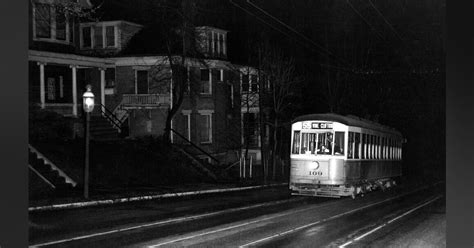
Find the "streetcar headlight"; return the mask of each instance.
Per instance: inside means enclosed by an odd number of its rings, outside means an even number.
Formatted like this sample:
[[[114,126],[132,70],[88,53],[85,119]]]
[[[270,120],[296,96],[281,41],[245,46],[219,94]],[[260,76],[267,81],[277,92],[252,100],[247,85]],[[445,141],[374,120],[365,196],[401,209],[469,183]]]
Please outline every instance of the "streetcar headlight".
[[[316,161],[312,161],[309,166],[310,166],[310,169],[315,170],[319,168],[319,163]]]

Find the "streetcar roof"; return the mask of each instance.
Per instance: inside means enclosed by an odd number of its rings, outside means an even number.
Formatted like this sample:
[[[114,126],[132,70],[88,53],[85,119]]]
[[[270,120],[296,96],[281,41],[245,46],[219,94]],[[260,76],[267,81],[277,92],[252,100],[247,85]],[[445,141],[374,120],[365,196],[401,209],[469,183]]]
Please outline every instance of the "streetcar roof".
[[[303,121],[329,121],[338,122],[350,126],[365,128],[378,131],[386,132],[397,135],[402,136],[400,132],[395,129],[378,123],[351,115],[345,116],[337,114],[331,113],[325,113],[323,114],[313,114],[303,115],[295,118],[292,123]]]

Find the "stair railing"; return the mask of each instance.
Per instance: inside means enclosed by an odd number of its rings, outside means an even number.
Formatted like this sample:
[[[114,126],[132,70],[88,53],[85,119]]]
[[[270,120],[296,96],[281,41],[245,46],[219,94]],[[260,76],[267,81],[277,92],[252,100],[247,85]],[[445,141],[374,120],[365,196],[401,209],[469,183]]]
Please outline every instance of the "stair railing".
[[[117,118],[113,112],[106,108],[103,104],[99,103],[98,103],[102,116],[103,116],[120,132],[124,131],[122,126],[124,121]]]
[[[181,134],[173,129],[170,129],[172,132],[182,139],[187,143],[191,145],[193,147],[197,149],[204,154],[219,164],[220,164],[220,161],[210,154],[189,140]]]

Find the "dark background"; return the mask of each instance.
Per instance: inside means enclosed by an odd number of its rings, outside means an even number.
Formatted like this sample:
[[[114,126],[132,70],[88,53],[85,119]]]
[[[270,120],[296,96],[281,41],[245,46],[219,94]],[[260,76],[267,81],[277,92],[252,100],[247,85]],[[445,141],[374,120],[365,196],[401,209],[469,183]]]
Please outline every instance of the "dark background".
[[[439,67],[439,73],[433,79],[425,75],[421,79],[409,73],[384,74],[384,84],[392,85],[399,96],[390,95],[384,100],[396,102],[382,110],[370,103],[352,103],[353,98],[345,104],[338,105],[339,113],[349,113],[371,118],[377,117],[381,123],[392,125],[401,130],[411,143],[420,139],[425,146],[434,146],[426,149],[431,155],[423,155],[422,159],[436,156],[435,161],[443,161],[443,155],[447,154],[446,167],[442,164],[436,172],[446,172],[447,182],[447,215],[448,220],[447,241],[448,247],[472,247],[473,218],[474,214],[472,175],[474,162],[472,153],[473,143],[473,102],[473,42],[472,13],[471,1],[462,4],[452,2],[448,3],[449,8],[441,7],[441,13],[447,10],[447,32],[443,31],[439,35],[447,33],[446,40],[449,51],[445,67],[444,61],[425,55],[420,55],[420,61],[411,65],[432,68]],[[27,143],[27,31],[27,2],[4,2],[0,5],[2,21],[0,25],[3,32],[1,43],[2,62],[0,67],[3,89],[0,103],[2,116],[1,149],[2,164],[0,168],[0,247],[27,247],[27,241],[27,159],[26,155]],[[303,60],[301,70],[305,75],[307,87],[318,88],[317,81],[310,80],[310,62],[317,56],[310,52],[307,44],[297,46],[295,41],[287,40],[276,32],[269,30],[272,43],[280,39],[284,47],[292,47],[288,54],[303,54],[299,59]],[[384,49],[379,48],[380,56],[375,56],[366,71],[371,68],[381,70],[401,70],[407,67],[401,54],[396,52],[393,44]],[[263,27],[241,11],[234,8],[232,16],[249,25],[244,27],[237,25],[237,29],[228,28],[237,35],[238,31],[251,33],[251,26],[257,30]],[[305,98],[296,113],[321,112],[329,111],[331,107],[315,103],[317,96]],[[420,96],[428,97],[418,104],[409,90],[410,86],[422,89]],[[367,80],[353,76],[351,81],[368,82],[378,85],[381,79]],[[429,85],[435,80],[439,80],[441,88],[428,93]],[[272,6],[280,6],[273,1],[271,6],[260,5],[276,16],[285,10],[273,12]],[[299,30],[315,41],[322,39],[316,34],[310,35],[311,29]],[[442,59],[447,52],[442,45],[433,49]],[[437,1],[426,1],[424,7],[432,8],[431,4],[446,6]],[[411,14],[413,18],[422,18],[427,16],[423,11]],[[364,31],[353,29],[357,33],[367,33],[372,28],[367,25]],[[407,54],[421,52],[420,48],[415,46]],[[285,21],[295,15],[289,13],[280,17]],[[362,25],[365,21],[357,20],[354,24]],[[389,19],[394,27],[397,22],[393,19]],[[384,20],[370,23],[381,25]],[[432,168],[420,167],[421,172]],[[246,61],[235,56],[230,59]],[[445,153],[444,147],[445,136],[447,144]],[[382,12],[383,7],[374,2]],[[427,40],[432,41],[431,36],[427,36]],[[446,135],[444,131],[447,120]],[[443,103],[446,96],[446,107]],[[443,79],[447,75],[446,84]],[[410,1],[419,3],[424,1]]]
[[[446,96],[446,44],[446,2],[442,0],[391,0],[387,1],[365,0],[302,0],[296,1],[276,0],[270,1],[252,0],[253,5],[244,0],[223,1],[219,0],[197,0],[195,26],[213,26],[228,30],[228,59],[234,63],[258,66],[258,48],[264,44],[282,52],[290,58],[294,58],[297,76],[303,79],[296,93],[299,97],[293,99],[282,121],[288,123],[295,117],[303,114],[332,112],[345,115],[350,114],[388,125],[401,131],[407,140],[404,151],[404,175],[411,180],[445,180]],[[143,52],[160,54],[159,33],[163,26],[177,27],[180,23],[164,6],[171,8],[179,6],[179,1],[121,0],[104,1],[97,15],[102,20],[112,20],[123,19],[155,28],[137,35],[140,39],[130,41],[141,49],[128,49],[127,53],[138,54]],[[160,23],[160,15],[168,15],[167,23]],[[264,13],[260,8],[271,15]]]

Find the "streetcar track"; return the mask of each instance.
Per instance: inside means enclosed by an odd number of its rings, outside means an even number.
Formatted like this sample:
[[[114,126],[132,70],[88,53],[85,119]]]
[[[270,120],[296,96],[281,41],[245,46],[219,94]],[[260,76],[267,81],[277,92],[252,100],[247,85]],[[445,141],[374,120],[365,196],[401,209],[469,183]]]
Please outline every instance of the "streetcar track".
[[[219,211],[201,214],[184,217],[174,218],[145,224],[128,227],[124,228],[120,228],[102,232],[95,233],[64,239],[52,241],[31,245],[28,247],[41,247],[64,243],[68,242],[81,240],[96,237],[102,236],[128,231],[144,228],[163,225],[170,224],[174,224],[189,221],[201,219],[213,216],[241,211],[253,209],[261,207],[265,207],[288,203],[292,203],[307,200],[304,198],[297,198],[293,199],[288,199],[257,204],[247,206],[228,209],[221,210]]]
[[[254,224],[272,219],[295,214],[297,213],[329,206],[335,204],[339,204],[344,201],[353,201],[349,198],[342,201],[328,202],[329,203],[306,208],[280,214],[273,214],[267,217],[261,218],[255,220],[228,226],[222,228],[199,233],[186,236],[179,238],[171,239],[165,239],[160,243],[146,246],[149,248],[153,248],[157,247],[187,240],[212,234]],[[364,209],[368,208],[406,196],[426,189],[432,187],[437,184],[427,186],[393,197],[355,209],[339,214],[326,218],[322,220],[288,230],[284,232],[280,233],[255,241],[239,246],[240,247],[245,247],[257,244],[266,241],[292,233],[302,229],[328,221],[339,218],[343,216],[357,212]]]
[[[359,241],[373,233],[381,229],[411,213],[425,206],[434,202],[443,197],[440,195],[435,196],[437,197],[432,197],[432,198],[413,208],[406,212],[390,220],[385,222],[382,224],[359,236],[358,236],[339,246],[339,248],[343,248],[355,242],[355,241]]]

